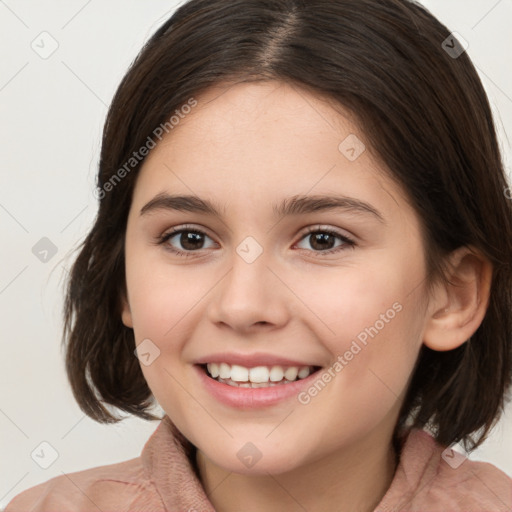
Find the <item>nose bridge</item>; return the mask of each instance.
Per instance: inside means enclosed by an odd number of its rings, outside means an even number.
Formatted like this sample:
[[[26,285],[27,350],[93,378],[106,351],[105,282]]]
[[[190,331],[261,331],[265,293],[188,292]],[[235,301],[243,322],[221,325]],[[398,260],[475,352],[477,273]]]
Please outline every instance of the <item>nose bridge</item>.
[[[271,257],[253,237],[247,237],[234,249],[231,259],[231,268],[219,284],[217,292],[213,297],[210,307],[210,316],[212,321],[225,323],[236,329],[245,329],[262,322],[275,325],[282,325],[288,318],[286,290],[268,267],[272,266]]]

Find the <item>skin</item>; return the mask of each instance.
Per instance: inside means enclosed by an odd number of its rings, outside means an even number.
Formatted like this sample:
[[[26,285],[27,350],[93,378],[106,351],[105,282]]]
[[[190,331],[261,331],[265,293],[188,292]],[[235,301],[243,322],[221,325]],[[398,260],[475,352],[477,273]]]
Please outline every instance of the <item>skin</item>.
[[[150,366],[140,365],[155,398],[183,434],[198,448],[197,457],[202,483],[217,511],[245,511],[309,510],[372,511],[390,486],[397,463],[390,440],[421,343],[446,351],[463,343],[477,328],[485,312],[491,269],[465,248],[453,255],[453,278],[460,286],[437,285],[427,294],[425,261],[420,220],[400,187],[388,177],[369,147],[352,162],[337,147],[349,134],[365,139],[355,120],[313,94],[277,81],[216,87],[197,97],[198,105],[148,155],[137,179],[125,236],[127,294],[122,315],[124,324],[133,328],[136,345],[149,338],[161,352]],[[327,369],[350,348],[352,341],[397,303],[402,308],[306,406],[295,397],[268,408],[239,410],[218,402],[205,390],[192,365],[197,358],[214,352],[267,353],[304,360]],[[383,220],[370,213],[340,209],[277,217],[271,206],[294,195],[339,194],[363,201],[379,212]],[[161,193],[194,195],[218,204],[223,217],[202,213],[161,209],[141,214],[142,207]],[[156,242],[171,229],[186,226],[206,232],[193,247],[180,244],[180,234],[160,244]],[[305,231],[308,227],[333,230],[353,240],[354,246],[334,237],[324,250]],[[247,263],[235,250],[248,235],[254,238],[264,251],[253,263]],[[252,468],[244,467],[236,453],[249,441],[263,454]],[[170,248],[188,249],[190,258],[171,253]],[[337,253],[321,254],[333,247]]]

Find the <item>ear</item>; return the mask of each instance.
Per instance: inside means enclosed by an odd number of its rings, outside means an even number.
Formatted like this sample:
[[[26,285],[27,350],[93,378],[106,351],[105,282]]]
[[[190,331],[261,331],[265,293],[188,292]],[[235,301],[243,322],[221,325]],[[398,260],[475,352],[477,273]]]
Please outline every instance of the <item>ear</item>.
[[[446,351],[454,349],[466,342],[476,331],[484,318],[488,306],[492,277],[492,265],[482,254],[469,247],[462,247],[449,254],[447,282],[439,281],[435,286],[429,301],[429,314],[423,338],[423,343],[430,348],[437,351]]]
[[[127,327],[132,328],[133,328],[133,324],[132,319],[131,310],[127,299],[126,296],[123,296],[122,301],[122,311],[121,315],[123,324]]]

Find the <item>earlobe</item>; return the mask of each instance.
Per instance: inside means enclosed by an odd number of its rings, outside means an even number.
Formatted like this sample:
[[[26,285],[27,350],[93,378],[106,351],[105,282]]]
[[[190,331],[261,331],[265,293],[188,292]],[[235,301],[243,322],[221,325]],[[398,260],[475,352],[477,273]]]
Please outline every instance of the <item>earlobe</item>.
[[[121,315],[123,324],[127,327],[132,328],[133,328],[133,325],[131,311],[130,307],[126,298],[123,298],[122,303],[122,313]]]
[[[468,247],[462,247],[453,252],[449,257],[449,269],[446,282],[441,281],[435,285],[435,289],[429,301],[429,315],[423,337],[423,343],[433,350],[442,351],[452,350],[463,344],[476,332],[484,317],[488,306],[492,277],[492,264],[482,255]]]

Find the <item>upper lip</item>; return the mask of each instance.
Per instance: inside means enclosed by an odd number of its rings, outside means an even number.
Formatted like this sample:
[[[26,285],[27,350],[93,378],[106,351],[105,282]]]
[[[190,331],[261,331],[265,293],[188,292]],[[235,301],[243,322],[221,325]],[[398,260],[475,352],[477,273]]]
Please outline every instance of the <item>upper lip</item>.
[[[196,360],[195,363],[200,365],[210,363],[226,363],[232,365],[238,365],[250,368],[258,366],[294,366],[298,367],[311,366],[320,366],[307,362],[295,360],[284,357],[278,355],[263,353],[244,354],[238,353],[218,353],[204,356]]]

